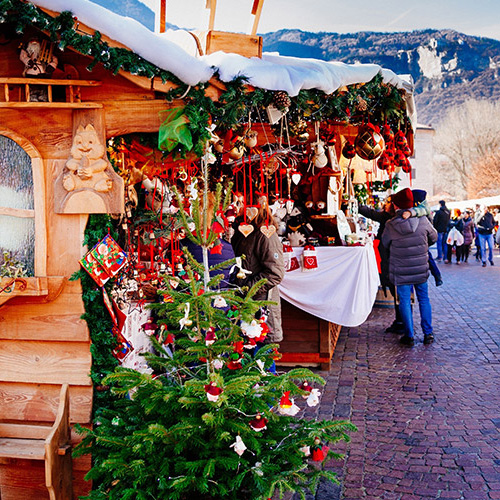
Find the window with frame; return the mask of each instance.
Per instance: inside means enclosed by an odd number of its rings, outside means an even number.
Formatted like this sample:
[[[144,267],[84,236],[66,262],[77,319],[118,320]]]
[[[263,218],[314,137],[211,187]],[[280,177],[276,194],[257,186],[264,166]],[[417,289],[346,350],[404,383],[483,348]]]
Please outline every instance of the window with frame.
[[[35,276],[35,209],[32,159],[22,147],[12,139],[4,135],[0,135],[0,276]]]

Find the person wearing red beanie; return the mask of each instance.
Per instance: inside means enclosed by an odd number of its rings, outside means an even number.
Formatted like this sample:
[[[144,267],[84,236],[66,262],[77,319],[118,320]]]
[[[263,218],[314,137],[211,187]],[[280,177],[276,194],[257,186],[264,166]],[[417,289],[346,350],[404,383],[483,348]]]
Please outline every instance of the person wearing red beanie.
[[[404,218],[402,214],[413,207],[414,201],[412,191],[406,188],[393,195],[391,200],[395,207],[401,210],[396,212],[396,216],[387,222],[382,237],[382,244],[389,249],[389,279],[395,285],[399,301],[399,309],[403,323],[404,333],[400,340],[403,345],[413,346],[415,341],[411,303],[411,293],[414,288],[418,300],[421,319],[421,325],[424,336],[424,344],[430,344],[434,340],[432,324],[432,311],[428,293],[428,285],[427,281],[429,274],[428,247],[437,241],[437,233],[427,217],[414,217]]]
[[[398,209],[403,209],[401,210],[409,209],[413,208],[414,204],[413,192],[410,188],[405,188],[391,196],[391,200],[394,206]]]

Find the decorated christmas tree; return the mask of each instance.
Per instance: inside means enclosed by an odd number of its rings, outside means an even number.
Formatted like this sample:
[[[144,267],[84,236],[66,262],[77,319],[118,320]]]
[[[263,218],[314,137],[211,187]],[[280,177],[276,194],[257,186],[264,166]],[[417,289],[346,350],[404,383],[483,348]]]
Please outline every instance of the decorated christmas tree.
[[[178,194],[179,214],[187,237],[202,249],[203,262],[198,262],[186,251],[183,273],[162,276],[163,288],[159,292],[160,300],[149,305],[155,316],[154,352],[145,355],[153,373],[141,373],[121,366],[103,380],[119,398],[108,408],[99,412],[98,420],[92,430],[81,430],[86,433],[78,453],[92,452],[94,463],[87,477],[94,480],[94,490],[88,499],[153,499],[157,500],[220,499],[269,499],[275,492],[298,491],[304,499],[306,489],[314,489],[321,476],[335,482],[335,475],[317,464],[328,458],[341,457],[330,448],[337,440],[349,440],[348,432],[356,430],[349,422],[311,421],[299,417],[303,408],[318,405],[323,379],[308,369],[298,368],[281,373],[275,373],[274,362],[279,356],[278,345],[266,344],[265,301],[254,301],[253,296],[263,283],[259,282],[250,289],[222,288],[220,269],[232,267],[234,273],[244,273],[244,261],[234,260],[209,268],[208,258],[226,224],[224,213],[230,201],[230,188],[223,196],[221,184],[216,187],[213,215],[208,210],[208,166],[202,161],[203,181],[199,195],[187,206]]]

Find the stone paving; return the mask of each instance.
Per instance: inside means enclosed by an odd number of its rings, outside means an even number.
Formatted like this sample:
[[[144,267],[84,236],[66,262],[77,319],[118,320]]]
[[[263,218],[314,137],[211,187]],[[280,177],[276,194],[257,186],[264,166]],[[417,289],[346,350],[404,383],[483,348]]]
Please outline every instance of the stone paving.
[[[375,308],[365,323],[357,328],[343,328],[334,356],[330,372],[320,372],[327,380],[320,405],[309,411],[308,416],[321,419],[348,419],[358,427],[358,432],[353,434],[351,443],[341,445],[344,461],[331,461],[323,466],[339,473],[341,486],[321,483],[315,495],[308,496],[308,500],[351,500],[366,499],[411,500],[416,499],[491,500],[500,499],[500,257],[496,249],[493,266],[482,268],[472,255],[467,264],[439,264],[445,284],[437,289],[431,277],[429,287],[433,311],[433,323],[436,340],[433,345],[423,346],[417,306],[414,311],[417,343],[412,349],[398,344],[399,336],[383,332],[393,319],[394,309]]]

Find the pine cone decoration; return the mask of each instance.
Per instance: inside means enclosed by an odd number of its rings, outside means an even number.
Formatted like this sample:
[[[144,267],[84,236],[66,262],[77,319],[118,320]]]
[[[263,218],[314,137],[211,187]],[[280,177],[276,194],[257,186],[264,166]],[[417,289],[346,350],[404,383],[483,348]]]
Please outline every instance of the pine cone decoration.
[[[281,110],[288,108],[291,104],[291,100],[286,91],[278,91],[274,93],[273,98],[273,103],[275,107]]]
[[[367,111],[368,107],[367,101],[360,96],[358,96],[357,99],[358,103],[356,107],[358,111],[362,112]]]

